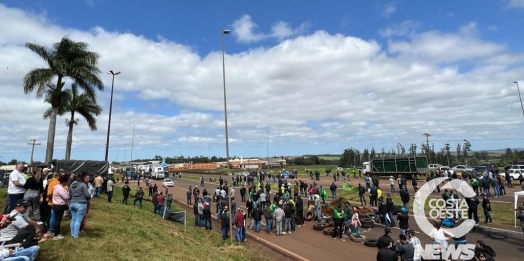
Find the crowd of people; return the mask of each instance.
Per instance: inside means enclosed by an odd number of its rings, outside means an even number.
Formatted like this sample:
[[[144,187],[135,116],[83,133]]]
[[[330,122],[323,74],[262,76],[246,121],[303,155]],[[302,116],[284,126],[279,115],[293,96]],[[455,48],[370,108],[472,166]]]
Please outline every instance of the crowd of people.
[[[66,231],[61,231],[61,225],[64,217],[69,217],[70,224],[68,233],[71,239],[77,239],[85,228],[86,218],[90,206],[91,198],[99,195],[102,186],[101,177],[97,176],[94,181],[96,188],[89,182],[89,175],[85,173],[67,173],[62,170],[52,173],[50,169],[27,168],[23,162],[19,162],[14,170],[9,174],[7,196],[0,223],[0,235],[3,245],[0,251],[0,260],[13,261],[34,261],[40,249],[39,245],[43,244],[48,240],[60,240],[65,238]],[[108,194],[112,189],[111,180],[109,180]]]

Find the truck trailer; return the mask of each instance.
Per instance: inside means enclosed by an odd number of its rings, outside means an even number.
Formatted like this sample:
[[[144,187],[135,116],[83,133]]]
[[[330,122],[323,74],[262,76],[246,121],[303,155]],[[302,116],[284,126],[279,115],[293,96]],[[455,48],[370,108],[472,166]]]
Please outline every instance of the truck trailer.
[[[368,174],[382,176],[395,176],[401,174],[407,177],[411,177],[413,175],[426,175],[428,171],[428,161],[426,156],[409,156],[405,157],[379,157],[371,158],[369,162],[363,162],[363,174]]]

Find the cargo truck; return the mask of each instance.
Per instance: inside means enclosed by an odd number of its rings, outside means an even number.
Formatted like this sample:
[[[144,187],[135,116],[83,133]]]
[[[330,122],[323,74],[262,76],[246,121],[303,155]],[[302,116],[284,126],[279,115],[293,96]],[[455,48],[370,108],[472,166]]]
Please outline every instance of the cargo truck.
[[[381,176],[388,176],[402,174],[407,177],[411,177],[413,175],[426,175],[428,171],[428,162],[426,156],[410,156],[406,157],[388,157],[380,158],[382,157],[371,158],[369,162],[363,162],[363,174],[369,174]]]

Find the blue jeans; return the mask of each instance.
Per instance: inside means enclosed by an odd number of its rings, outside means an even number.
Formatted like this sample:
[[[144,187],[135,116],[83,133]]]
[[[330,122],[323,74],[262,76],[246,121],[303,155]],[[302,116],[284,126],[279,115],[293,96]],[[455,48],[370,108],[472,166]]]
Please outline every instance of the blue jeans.
[[[79,237],[79,234],[80,226],[84,217],[86,213],[87,207],[87,203],[71,203],[69,208],[71,212],[71,219],[70,224],[71,236],[75,238]]]
[[[16,257],[8,257],[1,260],[5,261],[30,261],[29,257],[25,256],[18,256]]]
[[[224,240],[228,237],[229,227],[227,226],[221,228],[222,235],[222,239]]]
[[[336,201],[337,199],[337,192],[335,191],[331,191],[332,193],[332,197],[333,201]]]
[[[100,196],[101,187],[96,187],[95,189],[95,193],[94,197],[97,198]]]
[[[391,187],[391,193],[395,193],[395,185],[390,185]]]
[[[201,227],[205,227],[207,223],[207,218],[203,216],[201,216],[200,221],[200,225]]]
[[[501,196],[500,190],[500,186],[494,186],[493,189],[494,187],[494,192],[496,197]]]
[[[405,211],[409,211],[409,203],[407,202],[403,202],[403,207],[407,210]]]
[[[111,202],[113,195],[113,191],[109,191],[107,192],[108,196],[108,202]]]
[[[16,205],[16,201],[19,199],[23,199],[24,195],[24,193],[20,194],[9,194],[9,207],[7,213],[8,214],[14,209]]]
[[[242,242],[243,240],[242,228],[240,227],[236,227],[236,238],[238,242]]]
[[[53,209],[51,207],[53,206],[49,206],[51,209],[51,213],[49,219],[48,225],[49,233],[53,234],[54,232],[55,215],[55,213]]]
[[[269,233],[271,232],[272,226],[272,219],[266,219],[266,232]]]
[[[492,223],[491,211],[484,210],[485,220],[486,223]]]
[[[406,235],[407,237],[407,231],[410,229],[400,229],[400,234],[402,235]]]
[[[317,208],[315,209],[316,213],[317,220],[320,220],[322,217],[321,213],[320,208]]]
[[[366,191],[368,191],[372,188],[371,187],[370,183],[366,183]]]
[[[200,215],[198,214],[196,214],[194,220],[194,225],[195,227],[199,227],[200,225]]]
[[[163,217],[164,213],[164,205],[159,205],[158,208],[158,214]]]
[[[255,219],[254,224],[254,229],[256,232],[260,232],[260,221],[256,221]]]
[[[284,221],[285,219],[285,223],[284,232],[291,232],[291,218],[285,218]]]
[[[276,235],[282,235],[282,220],[280,221],[276,221]]]
[[[484,191],[487,196],[487,197],[491,197],[490,190],[489,188],[484,188]]]
[[[394,226],[395,226],[395,221],[393,217],[393,213],[392,212],[388,212],[388,217],[389,215],[391,225]]]
[[[38,254],[40,248],[38,245],[27,248],[19,248],[17,251],[13,252],[13,257],[24,257],[22,256],[28,257],[30,261],[34,261],[36,258]],[[3,260],[7,260],[9,259],[5,259]]]

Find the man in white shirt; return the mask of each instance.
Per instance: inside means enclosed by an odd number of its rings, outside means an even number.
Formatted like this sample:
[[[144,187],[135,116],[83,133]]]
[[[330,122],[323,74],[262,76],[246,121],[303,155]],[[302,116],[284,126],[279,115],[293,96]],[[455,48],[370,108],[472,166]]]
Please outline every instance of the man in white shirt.
[[[23,199],[25,191],[24,186],[26,181],[22,173],[24,166],[24,162],[18,162],[16,166],[15,170],[13,170],[9,176],[8,190],[9,200],[9,207],[6,212],[9,213],[13,210],[18,199]]]
[[[235,192],[235,190],[232,186],[230,189],[229,197],[230,196],[232,200],[234,200]]]

